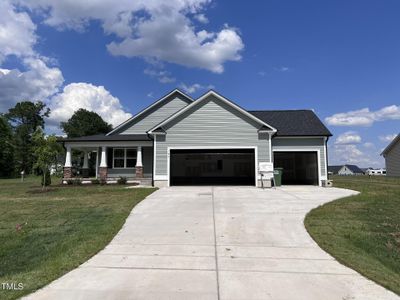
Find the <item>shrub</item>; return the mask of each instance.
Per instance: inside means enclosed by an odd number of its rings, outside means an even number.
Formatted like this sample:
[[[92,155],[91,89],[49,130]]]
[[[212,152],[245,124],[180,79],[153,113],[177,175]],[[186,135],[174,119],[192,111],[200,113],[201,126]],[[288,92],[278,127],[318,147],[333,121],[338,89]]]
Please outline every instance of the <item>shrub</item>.
[[[117,181],[118,184],[126,184],[127,182],[127,177],[120,176],[118,180]]]
[[[74,181],[75,180],[70,179],[66,180],[66,181],[68,185],[73,185]]]
[[[82,180],[79,178],[75,178],[77,179],[73,180],[73,185],[82,185]]]
[[[93,184],[100,184],[100,180],[98,179],[92,179],[91,182]]]

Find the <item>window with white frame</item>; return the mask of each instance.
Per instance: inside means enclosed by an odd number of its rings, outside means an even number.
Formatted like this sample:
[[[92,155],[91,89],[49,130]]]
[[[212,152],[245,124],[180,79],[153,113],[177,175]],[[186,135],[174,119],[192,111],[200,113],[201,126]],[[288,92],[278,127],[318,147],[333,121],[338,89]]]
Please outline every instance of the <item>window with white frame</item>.
[[[134,168],[136,164],[137,154],[137,149],[135,148],[114,148],[113,151],[113,168]]]

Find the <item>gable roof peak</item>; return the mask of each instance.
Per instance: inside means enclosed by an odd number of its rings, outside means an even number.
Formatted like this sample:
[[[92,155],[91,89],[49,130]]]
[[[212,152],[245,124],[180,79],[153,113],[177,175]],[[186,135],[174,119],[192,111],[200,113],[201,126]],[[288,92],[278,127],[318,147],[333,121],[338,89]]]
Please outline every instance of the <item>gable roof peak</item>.
[[[273,133],[277,132],[277,129],[268,124],[264,121],[253,115],[243,108],[236,104],[232,101],[226,98],[214,90],[211,89],[201,96],[195,101],[185,107],[162,122],[150,129],[147,133],[151,134],[158,128],[163,126],[168,123],[175,118],[188,110],[197,105],[206,99],[211,95],[215,96],[218,99],[230,106],[249,118],[255,121],[266,128],[270,128],[270,131]]]
[[[187,99],[188,104],[190,104],[195,101],[194,100],[193,98],[186,94],[184,92],[177,88],[176,88],[171,91],[154,102],[141,111],[119,125],[112,130],[108,133],[105,135],[107,136],[111,135],[119,130],[126,125],[153,108],[159,104],[165,101],[175,94],[180,94],[185,99]]]

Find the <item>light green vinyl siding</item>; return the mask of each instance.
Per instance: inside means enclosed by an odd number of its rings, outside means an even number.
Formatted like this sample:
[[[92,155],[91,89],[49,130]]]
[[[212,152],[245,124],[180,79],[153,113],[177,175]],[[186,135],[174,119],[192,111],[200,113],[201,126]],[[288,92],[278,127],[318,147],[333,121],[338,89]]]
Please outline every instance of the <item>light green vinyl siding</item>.
[[[400,142],[398,141],[387,153],[385,156],[386,166],[387,172],[387,176],[394,176],[399,177],[400,175]]]
[[[145,113],[137,119],[129,123],[120,130],[119,129],[119,134],[145,134],[149,130],[181,109],[187,105],[188,105],[187,99],[183,100],[183,96],[179,96],[175,95],[175,96],[168,100],[163,102],[155,107],[151,109],[151,111]]]
[[[269,148],[268,134],[259,134],[258,129],[262,126],[213,96],[210,96],[209,99],[205,100],[200,104],[195,106],[177,118],[166,129],[166,136],[157,136],[156,156],[156,175],[167,175],[167,153],[169,147],[186,147],[191,148],[202,147],[225,147],[229,148],[240,147],[257,147],[258,162],[268,162],[270,157]]]

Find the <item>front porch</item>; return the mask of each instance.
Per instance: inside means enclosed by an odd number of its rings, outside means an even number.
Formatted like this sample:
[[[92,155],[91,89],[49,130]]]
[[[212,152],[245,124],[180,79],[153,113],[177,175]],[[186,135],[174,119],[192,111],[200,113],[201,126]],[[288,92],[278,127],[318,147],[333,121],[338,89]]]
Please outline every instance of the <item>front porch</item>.
[[[153,146],[151,140],[128,140],[129,137],[122,137],[126,140],[111,140],[107,141],[108,136],[102,136],[102,140],[92,140],[88,137],[62,140],[66,151],[65,162],[63,170],[63,183],[67,183],[70,181],[79,180],[83,183],[90,183],[95,181],[99,181],[103,183],[117,183],[120,178],[126,179],[127,183],[135,183],[143,185],[152,185],[153,159]]]

